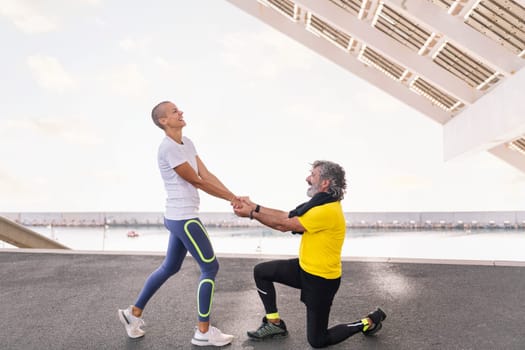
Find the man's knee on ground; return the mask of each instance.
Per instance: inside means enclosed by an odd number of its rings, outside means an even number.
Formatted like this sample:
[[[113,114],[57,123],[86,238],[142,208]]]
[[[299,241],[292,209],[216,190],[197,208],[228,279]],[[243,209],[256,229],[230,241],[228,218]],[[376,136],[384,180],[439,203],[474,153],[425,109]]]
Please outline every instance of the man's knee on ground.
[[[323,339],[316,337],[316,338],[309,336],[307,338],[309,344],[314,348],[322,348],[326,347],[326,341]]]

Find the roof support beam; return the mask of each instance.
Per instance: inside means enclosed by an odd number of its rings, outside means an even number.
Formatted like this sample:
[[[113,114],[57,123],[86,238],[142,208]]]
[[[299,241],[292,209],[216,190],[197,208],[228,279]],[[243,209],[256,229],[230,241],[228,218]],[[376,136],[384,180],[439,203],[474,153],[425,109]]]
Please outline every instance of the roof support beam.
[[[489,152],[507,163],[512,166],[525,173],[525,156],[515,151],[508,149],[505,143],[489,150]]]
[[[407,86],[390,78],[375,68],[367,66],[348,53],[338,48],[323,38],[321,38],[305,30],[304,23],[292,21],[280,14],[276,11],[261,4],[256,1],[236,0],[227,0],[227,1],[283,33],[317,53],[321,54],[326,58],[355,75],[365,80],[385,92],[405,103],[438,123],[443,124],[450,120],[450,113],[434,105],[427,99],[410,90]]]
[[[525,0],[512,0],[514,1],[518,4],[525,8]]]
[[[525,61],[504,48],[500,45],[464,23],[461,17],[449,15],[445,10],[426,1],[416,0],[384,0],[385,3],[398,11],[411,17],[434,32],[441,33],[454,44],[460,46],[479,59],[487,62],[496,70],[508,76],[513,74],[525,65]]]
[[[367,23],[350,14],[345,12],[333,3],[325,1],[309,0],[295,0],[296,4],[311,11],[318,16],[322,18],[358,40],[370,45],[375,50],[399,64],[403,66],[444,91],[448,91],[452,95],[466,104],[472,104],[475,100],[481,96],[481,93],[450,73],[444,70],[426,57],[422,57],[402,44],[390,39],[387,35],[372,27]]]
[[[525,134],[525,104],[523,104],[523,88],[525,84],[525,70],[521,70],[512,77],[508,78],[503,84],[480,99],[476,103],[444,125],[444,158],[448,160],[461,154],[491,149],[507,141]]]

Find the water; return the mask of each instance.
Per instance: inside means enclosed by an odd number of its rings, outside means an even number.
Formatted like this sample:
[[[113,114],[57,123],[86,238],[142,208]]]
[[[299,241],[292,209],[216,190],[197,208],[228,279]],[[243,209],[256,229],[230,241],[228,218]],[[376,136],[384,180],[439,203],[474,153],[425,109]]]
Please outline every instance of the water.
[[[342,252],[343,257],[415,258],[436,259],[525,261],[525,230],[492,230],[458,231],[381,231],[348,229]],[[86,228],[76,227],[50,227],[36,226],[30,228],[75,250],[96,251],[108,251],[165,252],[168,240],[168,231],[162,227],[90,227]],[[259,255],[264,254],[297,255],[301,236],[275,231],[264,227],[228,228],[219,228],[209,227],[208,231],[216,252],[220,254],[242,254]],[[133,238],[128,237],[127,233],[132,230],[136,231],[140,236]],[[6,243],[0,242],[0,248],[12,248]]]

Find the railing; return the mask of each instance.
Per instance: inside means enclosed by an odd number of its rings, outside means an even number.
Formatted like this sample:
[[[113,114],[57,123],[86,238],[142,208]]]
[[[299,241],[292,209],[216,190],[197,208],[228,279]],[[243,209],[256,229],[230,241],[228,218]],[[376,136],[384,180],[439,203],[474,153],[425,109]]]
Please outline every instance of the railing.
[[[0,240],[20,248],[30,248],[53,249],[69,249],[69,248],[57,242],[39,234],[6,218],[1,216],[0,217]]]

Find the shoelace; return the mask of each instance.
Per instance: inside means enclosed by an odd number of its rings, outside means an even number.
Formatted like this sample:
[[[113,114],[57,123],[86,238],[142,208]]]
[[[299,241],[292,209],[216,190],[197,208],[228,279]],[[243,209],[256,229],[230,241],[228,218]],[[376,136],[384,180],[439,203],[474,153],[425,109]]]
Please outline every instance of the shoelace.
[[[268,334],[277,333],[281,332],[282,330],[279,326],[272,324],[268,322],[261,327],[259,329],[257,332],[258,333],[262,336],[264,336]],[[275,331],[277,330],[278,332]]]
[[[216,327],[212,326],[210,326],[209,329],[210,336],[216,336],[216,335],[220,334],[220,333]]]
[[[136,319],[139,324],[138,327],[146,326],[146,324],[144,320],[142,318],[138,317],[135,316],[130,313],[130,314],[133,318],[135,321]]]

